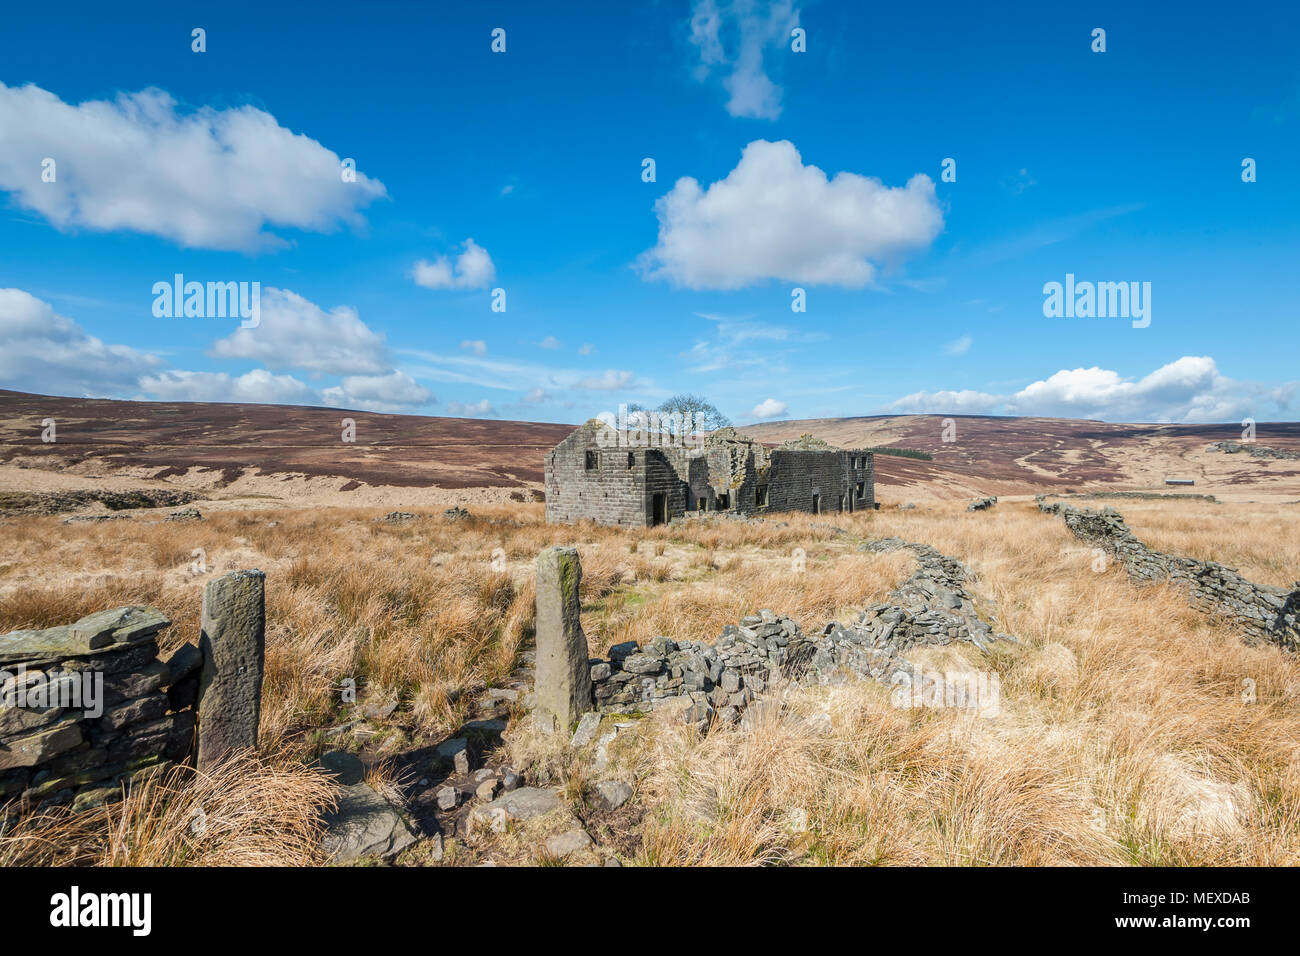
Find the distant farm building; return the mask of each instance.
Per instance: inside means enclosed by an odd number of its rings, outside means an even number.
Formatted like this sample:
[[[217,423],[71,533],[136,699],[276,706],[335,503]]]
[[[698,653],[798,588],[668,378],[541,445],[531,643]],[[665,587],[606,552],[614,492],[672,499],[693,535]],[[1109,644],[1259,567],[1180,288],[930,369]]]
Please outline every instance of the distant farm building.
[[[1164,483],[1168,486],[1193,486],[1195,483],[1194,479],[1186,478],[1166,478]]]
[[[811,513],[848,512],[874,508],[874,455],[866,450],[839,450],[808,436],[773,450],[729,428],[712,433],[695,447],[657,435],[631,435],[593,418],[564,439],[545,458],[546,521],[571,522],[587,519],[604,525],[649,526],[666,523],[689,513],[726,512],[745,516],[798,510]]]

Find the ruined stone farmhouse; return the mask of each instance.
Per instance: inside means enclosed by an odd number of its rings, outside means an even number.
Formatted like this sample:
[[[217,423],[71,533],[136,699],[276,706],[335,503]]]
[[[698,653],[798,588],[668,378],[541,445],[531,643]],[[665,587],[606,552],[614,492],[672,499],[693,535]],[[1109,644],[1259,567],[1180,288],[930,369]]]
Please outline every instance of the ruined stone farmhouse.
[[[691,513],[724,512],[746,516],[798,510],[811,513],[846,512],[874,508],[874,463],[871,451],[838,449],[808,436],[773,450],[729,428],[716,431],[694,446],[673,440],[670,436],[622,431],[593,418],[548,452],[545,463],[546,517],[549,522],[572,522],[588,519],[604,525],[649,526],[665,523]]]

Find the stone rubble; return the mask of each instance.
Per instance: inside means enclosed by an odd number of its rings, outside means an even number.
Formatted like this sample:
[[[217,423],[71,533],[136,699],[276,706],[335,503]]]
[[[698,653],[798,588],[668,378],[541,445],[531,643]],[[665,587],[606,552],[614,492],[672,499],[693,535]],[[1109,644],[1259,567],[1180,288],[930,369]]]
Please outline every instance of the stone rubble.
[[[892,538],[866,543],[860,550],[878,552],[905,549],[913,552],[919,565],[915,573],[889,595],[889,601],[866,608],[852,626],[831,621],[816,635],[805,634],[796,621],[766,609],[725,627],[715,643],[657,637],[641,646],[631,641],[610,647],[607,658],[589,660],[595,710],[607,714],[670,710],[678,720],[704,725],[712,719],[737,723],[747,707],[779,678],[800,682],[825,683],[840,679],[844,672],[890,684],[900,673],[912,680],[916,670],[901,656],[912,647],[966,641],[985,651],[994,639],[1013,639],[997,632],[979,616],[965,584],[974,578],[968,568],[929,546]]]
[[[982,498],[974,499],[968,504],[967,512],[986,510],[997,504],[997,500],[996,496],[991,496]]]
[[[1212,443],[1206,446],[1206,451],[1234,454],[1244,451],[1251,457],[1284,460],[1300,460],[1300,451],[1292,451],[1254,444],[1253,442],[1222,441]]]

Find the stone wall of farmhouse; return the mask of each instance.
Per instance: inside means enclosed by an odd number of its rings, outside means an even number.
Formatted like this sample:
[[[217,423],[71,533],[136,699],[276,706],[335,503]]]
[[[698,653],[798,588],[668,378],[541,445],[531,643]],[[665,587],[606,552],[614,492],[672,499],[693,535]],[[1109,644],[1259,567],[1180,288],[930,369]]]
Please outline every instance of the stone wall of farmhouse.
[[[605,525],[642,526],[648,523],[646,485],[663,483],[662,462],[648,462],[645,449],[601,448],[594,442],[573,441],[579,431],[547,454],[545,465],[546,514],[547,522],[572,522],[588,518]]]
[[[670,520],[691,512],[720,511],[748,514],[787,511],[824,512],[853,511],[874,508],[874,456],[868,451],[773,449],[766,463],[759,463],[744,445],[733,444],[713,445],[693,453],[679,447],[628,448],[617,445],[617,434],[588,422],[549,452],[545,459],[546,521],[568,523],[589,519],[601,524],[636,527],[653,523],[655,494],[665,495],[666,516]]]

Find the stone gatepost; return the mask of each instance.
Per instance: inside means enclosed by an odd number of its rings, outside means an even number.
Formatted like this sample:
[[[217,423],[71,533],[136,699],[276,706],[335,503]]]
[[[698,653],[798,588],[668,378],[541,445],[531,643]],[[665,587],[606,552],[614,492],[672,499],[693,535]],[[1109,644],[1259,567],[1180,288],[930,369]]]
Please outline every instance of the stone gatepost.
[[[256,748],[260,715],[260,699],[263,676],[265,638],[264,571],[242,570],[229,573],[208,583],[204,591],[200,643],[203,660],[199,683],[197,765],[200,770],[209,770],[233,750]]]
[[[588,645],[581,627],[579,593],[581,570],[577,549],[570,547],[552,547],[541,552],[537,560],[536,591],[536,666],[535,699],[538,710],[553,717],[561,731],[567,732],[584,712],[591,710],[593,701]]]

